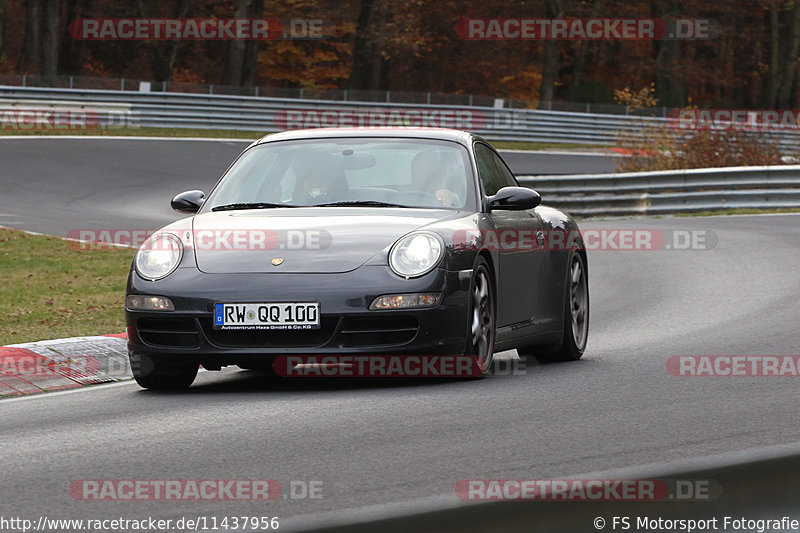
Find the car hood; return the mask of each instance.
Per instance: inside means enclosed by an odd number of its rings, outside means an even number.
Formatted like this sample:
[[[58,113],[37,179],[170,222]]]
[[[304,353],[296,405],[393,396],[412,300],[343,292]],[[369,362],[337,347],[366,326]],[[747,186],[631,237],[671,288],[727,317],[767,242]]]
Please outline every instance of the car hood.
[[[212,274],[233,273],[339,273],[354,270],[394,243],[399,238],[409,232],[447,218],[458,216],[458,212],[443,210],[392,208],[285,208],[215,212],[194,216],[192,241],[198,269],[203,272]]]

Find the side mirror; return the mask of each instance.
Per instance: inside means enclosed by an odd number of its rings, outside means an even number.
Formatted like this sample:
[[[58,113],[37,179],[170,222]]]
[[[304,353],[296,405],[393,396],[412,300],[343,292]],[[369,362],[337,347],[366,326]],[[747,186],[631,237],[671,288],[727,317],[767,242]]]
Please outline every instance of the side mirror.
[[[172,209],[178,212],[186,214],[195,214],[203,205],[205,198],[204,192],[199,190],[190,190],[176,195],[171,201],[171,205]]]
[[[496,194],[488,198],[490,208],[495,209],[518,210],[525,210],[534,208],[541,204],[541,196],[534,190],[523,187],[510,186],[501,188]]]

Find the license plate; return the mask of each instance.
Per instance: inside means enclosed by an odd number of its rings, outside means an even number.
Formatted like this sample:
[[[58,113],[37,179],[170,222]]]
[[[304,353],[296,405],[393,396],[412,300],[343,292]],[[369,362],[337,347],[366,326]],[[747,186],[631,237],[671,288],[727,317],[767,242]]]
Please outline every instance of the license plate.
[[[316,329],[320,328],[320,306],[318,302],[283,302],[279,303],[216,303],[214,310],[214,328],[226,330],[236,329],[253,330],[283,330]]]

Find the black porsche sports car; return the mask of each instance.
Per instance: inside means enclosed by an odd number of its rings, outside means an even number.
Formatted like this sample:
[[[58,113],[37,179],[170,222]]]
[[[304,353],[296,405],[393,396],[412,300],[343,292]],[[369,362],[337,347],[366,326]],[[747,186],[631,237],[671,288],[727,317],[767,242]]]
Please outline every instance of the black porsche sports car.
[[[193,215],[168,225],[152,235],[135,254],[127,285],[126,312],[129,353],[135,378],[142,387],[154,389],[186,388],[194,381],[199,365],[214,371],[228,365],[268,369],[276,357],[294,354],[348,356],[460,355],[473,358],[482,376],[491,372],[493,352],[510,349],[545,360],[572,360],[581,357],[587,342],[589,310],[586,254],[575,221],[562,211],[541,205],[539,193],[519,186],[512,172],[488,142],[470,133],[446,129],[305,129],[271,135],[253,143],[238,157],[207,196],[201,191],[182,192],[171,201],[174,210]]]

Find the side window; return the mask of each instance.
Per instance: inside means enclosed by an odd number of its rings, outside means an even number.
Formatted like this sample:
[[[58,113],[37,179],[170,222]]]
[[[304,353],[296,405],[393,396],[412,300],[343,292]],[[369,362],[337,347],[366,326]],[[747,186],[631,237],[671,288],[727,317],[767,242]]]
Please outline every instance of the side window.
[[[482,183],[485,195],[490,196],[494,195],[498,190],[504,186],[503,179],[498,168],[494,161],[495,154],[489,147],[481,143],[476,143],[474,147],[479,176]]]
[[[508,168],[504,161],[494,152],[492,150],[491,155],[492,160],[497,168],[501,183],[500,188],[508,186],[519,186],[512,172]]]

